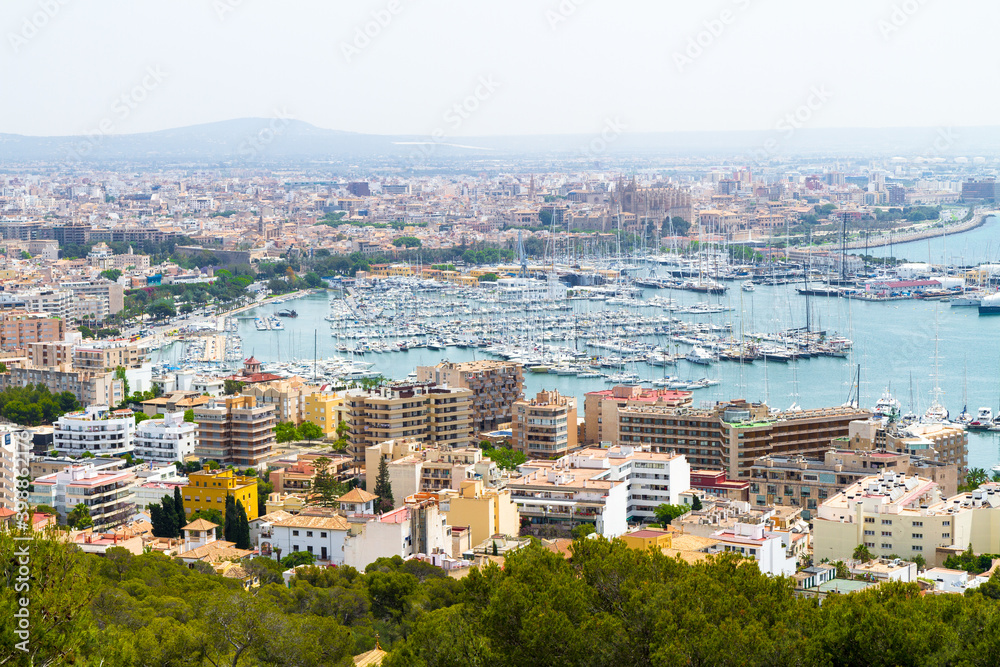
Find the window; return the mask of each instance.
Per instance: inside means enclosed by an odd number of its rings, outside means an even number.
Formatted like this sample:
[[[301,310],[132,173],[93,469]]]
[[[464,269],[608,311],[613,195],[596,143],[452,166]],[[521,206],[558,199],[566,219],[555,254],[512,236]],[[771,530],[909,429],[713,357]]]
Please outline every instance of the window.
[[[294,552],[298,552],[299,550],[299,546],[297,545],[293,545],[292,550]]]
[[[313,537],[313,531],[307,531],[306,534],[307,537]]]
[[[950,532],[946,532],[942,533],[942,535],[943,538],[950,538]]]
[[[299,536],[299,531],[297,530],[293,530],[292,533],[293,536]]]
[[[911,539],[923,539],[923,537],[922,533],[914,533],[911,535]]]
[[[886,537],[890,537],[892,536],[892,532],[890,531],[882,531],[881,534],[881,536]]]
[[[912,522],[912,527],[922,527],[923,525],[922,521],[916,521]]]
[[[326,538],[327,536],[327,532],[321,532],[320,537],[322,538]]]
[[[875,532],[876,531],[870,530],[865,530],[864,533],[865,536],[873,536]]]
[[[882,549],[892,550],[892,544],[882,543],[881,546]]]
[[[882,525],[892,525],[892,520],[890,519],[884,519],[881,521]]]
[[[944,520],[946,521],[942,521],[942,526],[950,526],[950,520]]]
[[[874,517],[865,517],[864,522],[867,523],[874,523],[875,521]]]
[[[912,548],[913,551],[922,551],[922,546],[918,545],[913,545]]]

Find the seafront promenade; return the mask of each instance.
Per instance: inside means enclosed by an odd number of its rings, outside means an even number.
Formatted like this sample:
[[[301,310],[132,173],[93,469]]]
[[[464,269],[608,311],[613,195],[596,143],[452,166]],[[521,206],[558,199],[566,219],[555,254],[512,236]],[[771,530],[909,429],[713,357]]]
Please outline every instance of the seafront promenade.
[[[975,214],[971,220],[954,224],[950,224],[939,227],[932,227],[901,233],[880,234],[876,236],[871,236],[866,240],[852,241],[846,244],[847,249],[853,250],[879,247],[927,239],[966,232],[979,227],[984,224],[986,218],[997,214],[997,211],[987,211]]]

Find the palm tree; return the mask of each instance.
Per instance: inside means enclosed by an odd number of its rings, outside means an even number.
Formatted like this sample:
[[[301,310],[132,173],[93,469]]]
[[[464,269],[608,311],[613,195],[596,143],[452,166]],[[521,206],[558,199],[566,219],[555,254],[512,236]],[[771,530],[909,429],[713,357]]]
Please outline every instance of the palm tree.
[[[988,481],[988,477],[986,471],[982,468],[971,468],[967,474],[965,487],[971,490],[977,488],[984,483]]]

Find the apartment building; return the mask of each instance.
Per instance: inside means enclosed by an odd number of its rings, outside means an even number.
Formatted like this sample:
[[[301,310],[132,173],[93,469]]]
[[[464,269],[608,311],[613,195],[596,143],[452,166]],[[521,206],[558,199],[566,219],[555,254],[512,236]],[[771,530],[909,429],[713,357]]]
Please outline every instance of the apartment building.
[[[443,362],[433,366],[421,366],[416,368],[417,382],[429,382],[439,386],[448,386],[469,389],[472,393],[472,423],[473,433],[489,432],[498,429],[500,425],[510,422],[512,418],[512,404],[521,397],[523,386],[523,368],[521,364],[503,361],[485,360],[469,362]]]
[[[682,493],[690,490],[690,467],[685,457],[624,446],[605,449],[585,449],[555,461],[533,460],[520,466],[521,477],[510,480],[508,486],[522,516],[529,518],[532,523],[556,523],[569,528],[584,522],[594,523],[597,532],[609,538],[623,534],[631,523],[651,520],[655,515],[655,508],[663,503],[682,504]]]
[[[471,412],[472,393],[469,389],[439,387],[420,384],[377,388],[371,391],[351,390],[344,396],[348,428],[348,452],[359,462],[365,460],[365,452],[368,447],[390,440],[410,439],[443,447],[464,447],[472,442]]]
[[[476,447],[448,448],[425,444],[412,439],[386,441],[367,448],[365,454],[365,487],[368,492],[373,492],[381,459],[386,460],[396,508],[401,506],[406,497],[419,493],[435,493],[443,489],[459,490],[465,481],[472,479],[480,479],[491,485],[496,484],[501,477],[495,464]]]
[[[186,456],[194,455],[197,424],[184,421],[184,412],[166,412],[162,418],[145,420],[136,425],[135,440],[135,456],[148,461],[171,463],[176,461],[183,462]]]
[[[343,565],[344,561],[344,548],[350,527],[345,517],[332,512],[328,515],[316,516],[301,513],[297,515],[288,515],[273,521],[264,529],[261,539],[267,540],[271,553],[279,560],[282,554],[287,555],[297,552],[309,552],[321,564]]]
[[[73,351],[74,347],[73,343],[55,341],[34,342],[27,345],[30,366],[36,369],[45,368],[64,371],[72,370]]]
[[[780,534],[768,530],[764,524],[737,523],[734,527],[721,530],[712,534],[712,539],[718,542],[709,549],[709,553],[735,553],[751,558],[756,562],[762,573],[773,576],[793,576],[797,569],[797,559],[789,554]]]
[[[29,502],[33,505],[45,504],[55,508],[64,523],[68,512],[81,503],[87,506],[95,531],[107,530],[124,524],[135,512],[134,496],[132,491],[135,475],[131,470],[114,471],[110,470],[99,470],[93,465],[72,465],[62,470],[33,480],[33,490],[29,494]]]
[[[75,296],[97,298],[104,301],[109,314],[116,314],[124,308],[124,290],[122,285],[105,279],[93,281],[74,281],[64,282],[59,285],[64,289],[70,290]]]
[[[214,460],[223,465],[232,464],[241,467],[258,466],[270,455],[276,442],[274,430],[276,420],[273,408],[258,406],[253,396],[231,396],[211,400],[208,404],[194,409],[194,418],[198,425],[195,453],[202,461]]]
[[[6,292],[0,295],[0,311],[26,311],[34,313],[43,313],[50,316],[66,319],[72,318],[76,314],[73,291],[67,290],[35,289],[26,291]]]
[[[602,442],[618,443],[619,409],[632,406],[659,405],[670,407],[690,407],[692,400],[692,392],[619,385],[607,390],[588,392],[584,397],[584,445],[596,445]]]
[[[800,456],[764,456],[755,460],[751,468],[750,495],[756,506],[769,506],[777,503],[803,508],[803,515],[807,520],[814,515],[819,504],[834,496],[847,486],[881,471],[893,471],[902,475],[913,475],[927,478],[939,485],[944,495],[953,495],[957,490],[959,469],[953,464],[946,464],[903,453],[880,451],[857,451],[832,449],[826,452],[823,459],[812,459]]]
[[[250,521],[258,517],[257,478],[238,475],[231,469],[208,470],[207,465],[204,470],[188,474],[188,484],[182,488],[185,510],[188,515],[199,510],[215,509],[224,514],[226,497],[231,496],[242,504]]]
[[[577,414],[575,398],[561,396],[557,390],[540,391],[534,399],[520,399],[513,404],[512,439],[512,448],[523,453],[529,458],[554,458],[566,455],[577,447]]]
[[[836,443],[841,446],[864,450],[883,449],[889,452],[903,453],[955,467],[958,472],[958,485],[964,484],[968,463],[968,434],[962,426],[948,422],[926,423],[919,423],[902,426],[890,423],[882,419],[868,419],[851,422],[847,440]],[[953,487],[947,489],[953,492]]]
[[[327,436],[335,433],[340,422],[346,420],[344,405],[344,397],[342,393],[316,391],[305,396],[305,408],[302,420],[318,425]]]
[[[452,528],[467,527],[470,531],[472,545],[477,545],[494,535],[517,536],[520,530],[520,516],[509,489],[488,488],[480,478],[462,481],[458,490],[444,489],[438,492],[439,506]]]
[[[306,410],[306,399],[318,389],[298,379],[291,379],[256,383],[244,387],[242,394],[246,396],[253,396],[258,406],[273,407],[278,422],[290,422],[297,425],[303,423]]]
[[[24,461],[20,460],[16,442],[10,431],[0,433],[0,509],[14,510],[16,506],[17,496],[16,479],[22,471],[17,468],[23,465]]]
[[[718,404],[710,409],[673,408],[662,406],[638,406],[619,408],[619,442],[624,445],[649,446],[655,451],[672,451],[685,455],[691,463],[699,468],[724,470],[729,478],[737,480],[749,478],[754,459],[769,454],[820,457],[830,448],[832,440],[848,435],[851,421],[869,418],[870,412],[844,407],[774,412],[764,404],[752,404],[742,400]]]
[[[136,427],[134,415],[130,409],[111,410],[105,405],[94,405],[77,412],[64,414],[53,425],[53,448],[59,452],[73,456],[79,456],[86,452],[96,456],[109,455],[115,456],[133,452],[135,444],[134,440]]]
[[[892,471],[884,471],[861,479],[819,505],[813,524],[814,559],[835,561],[850,558],[857,545],[865,544],[873,555],[881,557],[896,555],[909,559],[921,555],[930,563],[934,562],[938,547],[946,547],[956,543],[956,531],[959,515],[963,513],[962,503],[946,502],[939,486],[930,479],[905,475]]]
[[[62,341],[65,336],[65,323],[63,319],[44,317],[37,313],[29,313],[25,311],[11,311],[0,314],[0,350],[26,349],[32,343],[52,341]]]
[[[85,345],[78,345],[73,348],[73,365],[75,370],[93,373],[108,371],[112,371],[120,367],[127,369],[136,369],[141,368],[147,359],[146,353],[135,343],[128,343],[120,342],[95,342]]]

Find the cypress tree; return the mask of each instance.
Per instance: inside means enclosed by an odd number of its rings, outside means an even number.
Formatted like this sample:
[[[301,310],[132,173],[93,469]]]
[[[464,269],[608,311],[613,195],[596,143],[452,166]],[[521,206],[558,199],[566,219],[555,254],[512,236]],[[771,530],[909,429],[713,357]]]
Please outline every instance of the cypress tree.
[[[152,526],[152,532],[155,537],[165,537],[169,536],[164,533],[163,518],[163,513],[161,505],[153,503],[149,505],[149,510]]]
[[[224,537],[225,541],[233,542],[237,542],[237,515],[235,507],[235,500],[233,496],[227,495],[225,502],[224,521]]]
[[[236,516],[235,527],[236,535],[235,537],[236,547],[240,549],[250,549],[250,533],[248,519],[245,509],[241,501],[235,501],[235,512]]]
[[[178,536],[183,536],[183,528],[187,523],[186,514],[180,489],[180,486],[174,488],[174,509],[177,516],[177,526]]]
[[[173,498],[169,496],[163,496],[162,501],[163,528],[165,532],[165,536],[173,538],[178,536],[177,523],[177,517],[174,508]]]
[[[377,507],[378,511],[383,513],[393,510],[394,502],[387,463],[385,458],[380,458],[379,470],[374,490],[375,495],[378,497]]]

